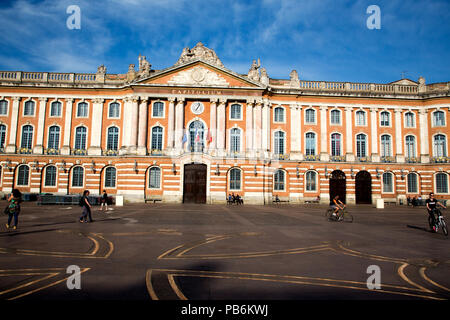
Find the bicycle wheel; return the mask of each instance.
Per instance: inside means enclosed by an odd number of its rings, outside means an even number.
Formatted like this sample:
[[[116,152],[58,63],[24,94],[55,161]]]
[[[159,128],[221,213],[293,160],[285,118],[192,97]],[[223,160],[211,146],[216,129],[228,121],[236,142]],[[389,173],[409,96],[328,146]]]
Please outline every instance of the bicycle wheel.
[[[331,209],[327,209],[326,213],[325,211],[325,216],[328,221],[334,221],[336,220],[332,215],[334,211],[334,210],[330,208]]]
[[[343,216],[343,221],[345,222],[352,223],[353,221],[353,217],[350,213],[345,210],[344,209]]]
[[[445,222],[443,218],[441,221],[441,223],[442,229],[445,236],[448,236],[448,230]]]

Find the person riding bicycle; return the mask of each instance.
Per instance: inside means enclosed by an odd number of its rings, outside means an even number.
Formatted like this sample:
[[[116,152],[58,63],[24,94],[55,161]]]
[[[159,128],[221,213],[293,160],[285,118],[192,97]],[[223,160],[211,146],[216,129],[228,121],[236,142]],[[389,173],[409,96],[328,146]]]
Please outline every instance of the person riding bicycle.
[[[330,206],[334,211],[332,215],[333,216],[339,219],[341,218],[338,213],[340,209],[341,210],[343,210],[345,208],[345,204],[341,201],[339,199],[339,195],[336,195],[333,199],[331,203],[330,202]]]
[[[426,205],[428,213],[431,218],[433,231],[436,232],[436,221],[434,213],[436,211],[437,207],[437,205],[441,206],[442,208],[446,208],[446,207],[436,200],[434,196],[434,193],[430,193],[429,196],[429,197],[426,201]],[[439,210],[438,213],[439,215]]]

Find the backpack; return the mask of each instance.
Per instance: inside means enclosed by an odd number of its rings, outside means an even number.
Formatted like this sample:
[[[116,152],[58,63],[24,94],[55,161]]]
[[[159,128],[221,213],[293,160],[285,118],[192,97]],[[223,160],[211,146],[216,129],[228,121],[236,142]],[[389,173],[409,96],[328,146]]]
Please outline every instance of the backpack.
[[[10,205],[8,207],[9,213],[15,213],[17,208],[17,202],[14,200],[12,200]]]
[[[84,196],[80,197],[79,202],[79,206],[84,206],[84,197],[82,197]]]

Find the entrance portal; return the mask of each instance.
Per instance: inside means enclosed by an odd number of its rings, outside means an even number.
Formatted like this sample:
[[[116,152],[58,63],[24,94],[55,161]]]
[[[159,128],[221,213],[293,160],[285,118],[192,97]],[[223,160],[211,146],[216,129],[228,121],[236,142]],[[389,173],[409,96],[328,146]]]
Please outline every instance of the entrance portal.
[[[371,176],[369,172],[365,171],[361,171],[357,173],[355,183],[355,189],[356,203],[359,204],[371,204],[372,202],[371,185]]]
[[[336,170],[332,172],[331,177],[329,182],[330,202],[337,195],[339,195],[339,200],[343,202],[344,204],[346,201],[346,180],[344,172],[340,170]]]
[[[184,166],[184,180],[183,199],[183,203],[206,203],[206,192],[207,170],[207,166],[203,164],[188,164]]]

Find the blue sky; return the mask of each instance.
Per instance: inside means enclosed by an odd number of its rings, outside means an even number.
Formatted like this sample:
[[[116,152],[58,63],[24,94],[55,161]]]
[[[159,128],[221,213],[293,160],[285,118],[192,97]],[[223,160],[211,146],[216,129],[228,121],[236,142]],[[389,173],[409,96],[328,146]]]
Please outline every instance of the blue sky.
[[[260,58],[270,77],[287,79],[291,70],[296,69],[301,79],[310,80],[367,82],[387,83],[401,78],[402,72],[406,71],[406,77],[416,81],[422,74],[428,83],[450,81],[450,0],[407,1],[395,0],[384,1],[372,0],[262,0],[240,1],[216,0],[67,0],[54,0],[30,1],[0,1],[0,70],[68,72],[95,72],[99,64],[105,64],[108,73],[126,73],[130,63],[138,64],[138,53],[145,54],[154,69],[168,68],[175,63],[184,47],[193,47],[198,41],[215,50],[226,67],[240,73],[247,73],[253,59]],[[366,27],[367,7],[374,4],[381,8],[381,30],[370,30]],[[78,5],[81,10],[81,30],[69,30],[65,24],[69,15],[65,12],[69,5]]]

